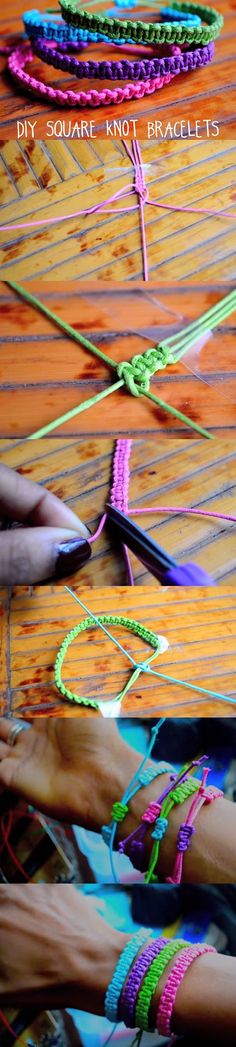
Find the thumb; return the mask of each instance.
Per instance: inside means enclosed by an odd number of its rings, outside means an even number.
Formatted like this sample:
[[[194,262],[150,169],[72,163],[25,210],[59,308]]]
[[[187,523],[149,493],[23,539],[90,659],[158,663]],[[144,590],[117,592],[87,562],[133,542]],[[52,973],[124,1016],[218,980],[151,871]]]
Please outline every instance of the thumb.
[[[7,586],[17,584],[34,584],[44,581],[56,580],[77,572],[91,556],[91,546],[85,538],[72,530],[62,528],[43,527],[21,528],[10,531],[0,532],[0,584]]]

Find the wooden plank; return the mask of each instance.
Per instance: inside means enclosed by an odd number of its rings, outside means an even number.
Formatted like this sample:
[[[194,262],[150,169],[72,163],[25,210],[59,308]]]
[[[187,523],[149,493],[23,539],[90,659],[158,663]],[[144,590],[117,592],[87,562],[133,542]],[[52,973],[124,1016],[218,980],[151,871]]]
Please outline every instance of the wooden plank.
[[[129,508],[154,507],[160,505],[174,505],[232,514],[236,513],[235,452],[231,441],[215,441],[210,444],[200,441],[162,441],[157,447],[153,441],[140,439],[133,441],[130,460]],[[6,452],[4,443],[0,441],[0,460],[23,475],[46,487],[63,500],[94,533],[108,501],[112,479],[112,466],[115,444],[111,439],[96,437],[86,440],[47,439],[19,445],[13,441]],[[236,556],[235,527],[229,523],[203,517],[153,514],[137,516],[137,523],[180,563],[195,562],[205,569],[219,585],[236,585]],[[126,584],[127,578],[120,549],[115,547],[108,529],[104,529],[98,543],[93,545],[92,559],[72,580],[86,586],[110,586]],[[131,555],[135,583],[158,587],[155,578]]]
[[[236,148],[234,143],[215,140],[206,142],[171,142],[160,147],[150,142],[142,143],[142,154],[146,169],[146,179],[151,201],[161,204],[227,211],[233,218],[186,213],[145,206],[145,221],[150,281],[157,277],[160,284],[186,280],[197,285],[202,278],[207,284],[210,270],[214,281],[224,282],[235,279],[235,235],[236,221],[235,192]],[[0,181],[4,202],[1,214],[2,223],[25,223],[34,219],[44,222],[91,208],[96,204],[105,204],[109,197],[124,188],[133,178],[133,168],[121,142],[115,147],[106,142],[102,143],[101,157],[97,156],[91,143],[24,143],[9,143],[2,146],[4,169]],[[139,217],[136,209],[124,215],[117,213],[118,204],[113,203],[110,215],[102,212],[86,216],[81,216],[26,230],[0,232],[0,275],[2,279],[30,280],[38,276],[44,280],[94,279],[119,282],[143,278],[143,269]],[[12,200],[12,180],[18,191],[17,199]],[[11,178],[8,199],[6,183],[6,170]],[[90,153],[90,161],[83,156]]]
[[[81,347],[62,337],[62,333],[3,284],[0,288],[1,332],[0,377],[1,382],[0,399],[1,437],[25,437],[107,387],[113,378],[106,366]],[[231,287],[206,287],[196,290],[182,284],[170,290],[151,285],[148,294],[144,285],[132,288],[127,294],[124,289],[110,290],[105,283],[101,293],[91,286],[78,288],[76,284],[65,285],[49,284],[45,287],[36,281],[31,287],[42,300],[103,349],[117,363],[145,350],[165,337],[181,329],[189,320],[201,315],[207,308],[220,300]],[[236,373],[235,366],[234,317],[233,313],[223,326],[207,339],[199,354],[170,368],[152,379],[151,388],[165,400],[216,434],[227,436],[234,431],[236,419]],[[104,435],[157,433],[192,436],[191,431],[184,428],[183,424],[143,398],[132,397],[124,389],[106,398],[101,408],[99,403],[58,429],[58,435],[97,434]]]
[[[79,110],[63,110],[26,94],[15,85],[6,72],[6,58],[2,57],[0,61],[2,76],[0,99],[0,131],[2,139],[16,138],[16,119],[37,120],[36,135],[45,138],[47,127],[47,121],[65,120],[68,128],[70,119],[74,125],[77,120],[94,120],[97,137],[104,137],[107,120],[136,119],[139,137],[146,138],[148,121],[161,120],[165,129],[168,121],[186,121],[183,133],[187,137],[189,120],[192,133],[197,118],[199,122],[198,134],[206,135],[206,120],[219,122],[221,139],[233,139],[235,135],[235,89],[233,81],[235,54],[235,13],[233,0],[218,0],[217,8],[224,14],[224,25],[221,37],[216,41],[215,54],[213,64],[186,76],[182,75],[176,77],[170,84],[154,95],[148,95],[141,100],[99,108],[94,111],[87,107]],[[22,29],[22,6],[19,0],[11,0],[7,13],[3,11],[0,17],[0,31],[4,35],[6,42],[19,40]],[[35,59],[30,69],[34,76],[45,79],[47,83],[61,89],[78,89],[76,79],[42,64],[39,60]],[[112,49],[109,45],[91,45],[89,49],[89,58],[120,58],[120,51]],[[145,21],[155,20],[155,14],[151,14],[146,10],[139,9],[139,16]],[[98,86],[96,80],[82,85],[86,89]],[[112,87],[110,82],[101,82],[99,86]],[[105,3],[100,3],[97,10],[105,10]]]
[[[88,608],[96,614],[106,613],[126,615],[137,619],[156,633],[164,635],[168,641],[169,647],[155,662],[157,671],[194,685],[193,694],[178,685],[143,674],[122,703],[122,715],[156,715],[162,711],[187,716],[234,715],[234,706],[217,699],[207,699],[197,693],[197,685],[231,696],[236,696],[235,679],[236,657],[235,651],[236,619],[235,594],[231,588],[196,590],[196,594],[185,589],[157,590],[144,586],[137,589],[121,587],[101,589],[75,588]],[[63,587],[55,588],[51,586],[24,591],[23,586],[12,595],[10,611],[10,638],[9,642],[11,674],[10,684],[11,710],[13,714],[25,716],[50,715],[68,716],[100,715],[92,710],[61,701],[53,682],[53,667],[57,651],[67,631],[84,618],[84,613]],[[113,645],[107,637],[95,628],[74,643],[67,654],[63,677],[70,687],[85,696],[110,699],[124,686],[129,670],[119,649],[114,650]],[[149,651],[141,640],[117,626],[114,633],[135,660],[140,661]]]

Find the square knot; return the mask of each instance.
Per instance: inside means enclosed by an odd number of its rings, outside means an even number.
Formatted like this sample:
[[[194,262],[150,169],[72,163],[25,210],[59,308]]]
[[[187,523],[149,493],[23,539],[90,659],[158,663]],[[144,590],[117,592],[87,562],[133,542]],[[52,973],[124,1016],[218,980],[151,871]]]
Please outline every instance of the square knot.
[[[156,821],[154,829],[152,833],[152,838],[156,840],[161,840],[164,836],[166,832],[168,825],[168,821],[166,818],[162,817],[158,817]]]
[[[186,799],[193,795],[199,788],[199,782],[196,780],[190,778],[179,784],[180,785],[173,790],[173,799],[175,804],[182,804],[184,801]]]
[[[145,850],[143,842],[133,840],[129,847],[128,855],[134,867],[140,872],[145,872],[146,867]]]
[[[146,786],[151,783],[156,776],[157,774],[157,770],[155,766],[151,766],[144,769],[139,776],[139,783],[142,785]]]
[[[127,804],[123,804],[120,802],[116,802],[113,804],[112,811],[112,820],[116,822],[122,822],[128,812],[128,808]]]
[[[146,821],[150,824],[155,823],[156,819],[160,813],[161,809],[160,805],[154,802],[152,802],[142,816],[142,821]]]
[[[142,354],[137,354],[129,361],[123,361],[117,365],[117,373],[119,378],[122,378],[126,386],[131,394],[137,397],[149,391],[151,377],[159,370],[165,368],[169,362],[173,362],[173,358],[168,347],[162,346],[148,350]]]
[[[203,792],[205,803],[210,803],[216,799],[216,798],[220,798],[224,795],[222,791],[216,787],[212,786],[208,786],[206,791]]]
[[[177,843],[177,852],[184,852],[188,850],[193,833],[194,834],[195,830],[194,826],[184,823],[179,828]]]

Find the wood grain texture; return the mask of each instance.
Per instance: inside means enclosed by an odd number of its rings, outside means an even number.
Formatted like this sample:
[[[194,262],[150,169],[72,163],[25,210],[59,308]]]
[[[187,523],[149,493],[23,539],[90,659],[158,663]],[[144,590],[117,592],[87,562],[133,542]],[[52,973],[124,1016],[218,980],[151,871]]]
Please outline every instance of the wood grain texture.
[[[133,166],[126,153],[122,142],[30,142],[22,139],[18,142],[2,142],[0,152],[0,180],[1,224],[56,218],[90,208],[106,200],[133,180]],[[59,281],[82,280],[130,281],[143,279],[143,270],[139,216],[137,209],[125,215],[115,213],[119,204],[113,203],[111,214],[100,213],[68,219],[48,226],[0,233],[0,275],[2,279]],[[236,279],[235,240],[236,219],[176,212],[145,206],[145,221],[150,282],[156,280],[161,284],[188,282],[195,285],[227,282]],[[236,216],[235,172],[236,168],[236,147],[234,142],[215,139],[210,141],[172,141],[168,143],[142,142],[142,155],[146,168],[145,176],[151,200],[162,204],[220,210]],[[136,194],[126,204],[136,204]]]
[[[211,443],[200,441],[163,441],[156,447],[151,440],[133,441],[130,463],[129,508],[175,504],[212,511],[236,514],[236,454],[231,441],[215,441]],[[26,477],[43,485],[63,500],[94,533],[108,501],[112,474],[112,464],[115,440],[94,437],[89,440],[46,439],[30,444],[19,445],[13,441],[8,451],[4,450],[4,443],[0,441],[0,460]],[[135,518],[142,528],[148,533],[181,564],[194,561],[207,570],[216,582],[225,585],[236,583],[236,556],[235,525],[221,521],[199,517],[150,514]],[[116,547],[107,527],[93,547],[92,558],[72,580],[85,586],[110,586],[126,584],[127,578],[120,549]],[[131,553],[131,560],[136,584],[157,587],[157,582]]]
[[[161,120],[165,126],[170,121],[185,120],[193,129],[197,118],[202,134],[206,133],[206,120],[219,121],[221,137],[228,138],[235,136],[235,86],[233,80],[235,53],[235,6],[233,0],[217,0],[217,8],[224,16],[224,26],[220,39],[216,41],[215,55],[213,65],[185,76],[177,76],[173,82],[159,92],[142,100],[104,107],[94,110],[88,108],[65,110],[32,97],[21,90],[15,85],[6,71],[6,58],[1,58],[0,128],[1,138],[16,138],[16,119],[37,120],[36,135],[44,137],[48,120],[64,119],[75,121],[95,119],[96,135],[103,137],[106,130],[106,120],[137,119],[139,136],[145,138],[147,131],[148,121]],[[4,42],[15,42],[22,31],[22,0],[9,0],[6,12],[3,8],[0,18],[0,31],[4,36]],[[55,88],[79,90],[75,78],[55,70],[36,59],[29,70],[37,77],[42,79]],[[91,47],[88,55],[96,59],[105,57],[110,58],[119,57],[120,51],[115,51],[108,45]],[[139,8],[138,12],[134,11],[134,18],[140,18],[144,21],[155,21],[155,14]],[[83,82],[79,85],[84,89],[98,86],[97,81],[90,81],[89,85]],[[38,8],[44,12],[48,5],[39,1]],[[96,5],[99,12],[108,6],[103,3]],[[100,86],[111,87],[110,83],[100,82]]]
[[[186,589],[172,590],[154,590],[144,586],[134,590],[124,587],[97,589],[74,588],[88,608],[96,614],[108,613],[125,615],[137,619],[156,633],[164,635],[168,639],[169,649],[155,660],[156,670],[180,679],[236,698],[235,675],[236,599],[233,589],[198,589],[196,594]],[[53,682],[53,668],[57,651],[66,633],[86,616],[79,606],[64,589],[44,586],[31,591],[17,589],[10,602],[9,629],[7,639],[7,652],[10,663],[10,683],[7,700],[3,694],[1,711],[23,716],[99,716],[99,712],[61,701]],[[63,677],[68,686],[85,696],[110,699],[118,693],[128,678],[129,664],[106,636],[95,628],[80,636],[67,653]],[[236,707],[218,700],[204,698],[196,693],[147,675],[142,675],[122,703],[122,716],[155,715],[163,710],[168,715],[193,716],[234,715]],[[140,662],[148,651],[144,642],[116,625],[115,634],[131,655]],[[0,598],[4,607],[8,597],[1,591]]]
[[[0,287],[1,337],[0,368],[0,438],[27,436],[110,385],[115,373],[84,349],[67,338],[46,318],[22,300],[3,283]],[[189,321],[201,316],[207,308],[220,300],[231,287],[200,287],[193,290],[190,286],[166,288],[151,286],[148,290],[142,285],[134,285],[131,290],[123,288],[111,289],[105,284],[99,290],[95,283],[78,289],[76,284],[60,285],[52,283],[46,287],[36,280],[31,289],[56,312],[98,345],[117,362],[131,357],[184,327]],[[194,355],[158,375],[151,380],[152,391],[217,435],[233,436],[236,420],[235,314],[231,314]],[[73,436],[79,434],[95,435],[142,434],[166,434],[192,438],[191,430],[142,397],[133,397],[125,390],[120,390],[59,428],[56,435]]]

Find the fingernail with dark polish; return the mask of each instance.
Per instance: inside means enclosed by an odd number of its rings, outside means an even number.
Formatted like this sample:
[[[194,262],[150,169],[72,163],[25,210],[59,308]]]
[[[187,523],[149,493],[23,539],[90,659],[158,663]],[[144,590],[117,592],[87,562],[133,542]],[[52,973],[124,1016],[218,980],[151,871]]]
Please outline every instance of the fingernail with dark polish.
[[[54,578],[61,578],[74,573],[81,568],[90,557],[92,550],[90,545],[87,540],[81,537],[76,537],[61,543],[57,548],[57,556],[54,574]]]

